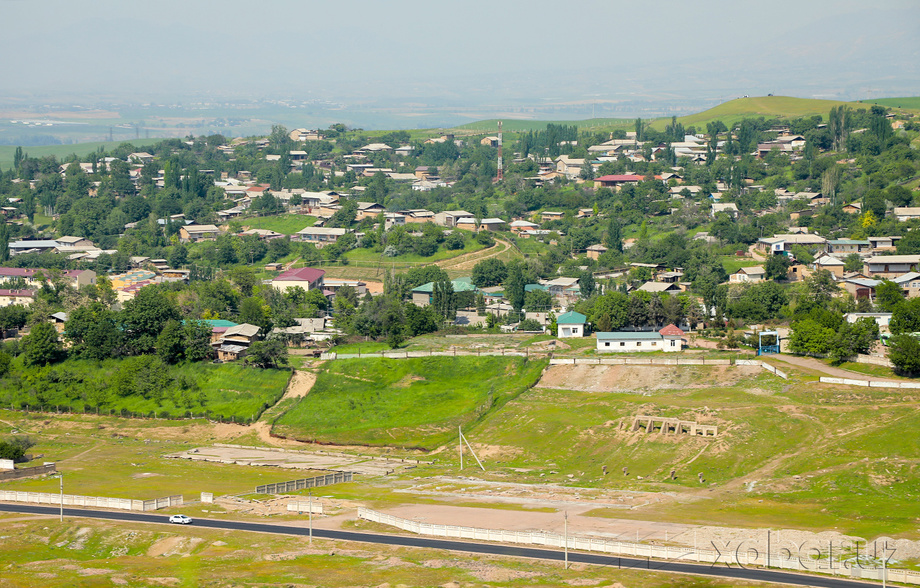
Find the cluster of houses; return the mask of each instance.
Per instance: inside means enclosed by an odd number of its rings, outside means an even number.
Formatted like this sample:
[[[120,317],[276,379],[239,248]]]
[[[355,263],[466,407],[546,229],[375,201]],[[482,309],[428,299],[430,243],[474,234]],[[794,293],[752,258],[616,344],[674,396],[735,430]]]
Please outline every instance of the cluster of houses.
[[[801,279],[818,270],[828,270],[841,286],[855,297],[875,300],[875,288],[884,280],[890,280],[900,285],[906,297],[920,296],[920,255],[894,255],[900,236],[869,237],[863,240],[845,239],[826,239],[818,235],[801,232],[789,234],[783,234],[760,238],[756,246],[764,255],[780,255],[788,257],[793,262],[788,271],[789,280]],[[766,278],[763,266],[738,269],[729,280],[737,283],[757,282]],[[808,264],[796,263],[794,251],[799,246],[804,248],[814,256],[814,261]],[[847,271],[845,259],[854,254],[858,255],[863,267],[857,271]]]

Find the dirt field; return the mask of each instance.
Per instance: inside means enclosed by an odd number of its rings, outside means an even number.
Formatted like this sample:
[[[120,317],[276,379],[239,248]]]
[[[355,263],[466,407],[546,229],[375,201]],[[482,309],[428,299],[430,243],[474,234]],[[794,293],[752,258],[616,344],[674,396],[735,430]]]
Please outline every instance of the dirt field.
[[[296,477],[308,477],[312,475],[319,475],[321,471],[343,471],[372,476],[380,476],[417,465],[417,461],[356,456],[334,453],[297,451],[214,446],[199,447],[185,451],[169,454],[163,457],[225,463],[234,463],[240,465],[271,466],[301,470],[320,470],[313,474],[305,472],[298,473]]]
[[[656,390],[697,388],[733,385],[747,378],[757,375],[762,371],[760,367],[752,366],[723,366],[689,367],[601,365],[555,365],[548,368],[536,387],[595,392],[622,391],[652,391]]]

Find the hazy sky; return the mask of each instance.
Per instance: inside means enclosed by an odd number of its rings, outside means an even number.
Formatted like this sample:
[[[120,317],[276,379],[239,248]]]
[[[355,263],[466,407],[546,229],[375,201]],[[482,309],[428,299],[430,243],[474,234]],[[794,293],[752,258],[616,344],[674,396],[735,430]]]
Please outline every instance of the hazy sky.
[[[851,98],[888,95],[920,95],[920,3],[915,0],[767,0],[547,1],[470,0],[441,2],[414,0],[363,0],[313,2],[308,0],[241,1],[157,0],[149,2],[115,1],[0,0],[0,54],[4,55],[0,98],[36,95],[164,96],[201,92],[262,98],[288,96],[357,100],[382,98],[439,102],[473,102],[486,99],[545,100],[614,99],[623,96],[724,96],[768,93]]]

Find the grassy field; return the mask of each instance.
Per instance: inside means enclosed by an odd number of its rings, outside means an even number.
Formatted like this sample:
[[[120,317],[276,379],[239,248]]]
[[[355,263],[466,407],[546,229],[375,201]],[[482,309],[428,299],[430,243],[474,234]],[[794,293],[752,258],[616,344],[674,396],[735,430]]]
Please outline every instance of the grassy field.
[[[733,273],[743,267],[750,267],[759,265],[763,265],[764,262],[758,261],[748,257],[740,257],[732,255],[725,255],[720,257],[723,266],[729,274]]]
[[[69,360],[43,368],[22,368],[18,359],[13,365],[17,367],[4,379],[0,388],[0,400],[3,406],[34,409],[42,405],[45,410],[121,414],[157,415],[178,417],[207,414],[215,418],[233,419],[238,422],[253,420],[267,407],[275,403],[282,395],[290,377],[289,370],[263,370],[235,364],[189,364],[167,367],[162,389],[124,395],[116,383],[120,370],[127,369],[126,360],[107,360],[100,362],[81,360]]]
[[[478,252],[486,247],[471,238],[467,238],[463,249],[451,250],[441,247],[432,256],[426,257],[412,253],[408,254],[400,255],[396,257],[384,257],[381,252],[371,249],[359,248],[348,251],[345,256],[350,262],[357,261],[368,262],[389,261],[400,263],[432,263],[452,259],[463,255]]]
[[[36,158],[48,156],[53,156],[61,160],[73,154],[81,157],[96,151],[101,147],[105,149],[110,150],[124,143],[130,143],[136,147],[141,148],[155,144],[165,139],[139,139],[128,141],[100,142],[92,142],[63,145],[49,145],[24,147],[23,151],[31,157]],[[8,170],[12,168],[16,146],[0,146],[0,169]]]
[[[271,230],[286,235],[292,235],[303,229],[314,225],[317,219],[313,216],[296,214],[286,214],[282,215],[247,218],[239,221],[243,226],[249,229],[262,229]]]
[[[677,119],[685,126],[695,126],[699,129],[705,129],[706,123],[720,120],[729,126],[745,118],[754,118],[762,116],[768,118],[792,118],[810,116],[819,114],[826,118],[831,108],[835,106],[848,106],[852,108],[858,107],[855,103],[836,101],[800,98],[781,96],[763,96],[757,97],[741,98],[729,101],[702,112]],[[664,119],[659,119],[652,124],[657,129],[663,129],[668,122]]]
[[[368,359],[340,360],[327,364],[319,374],[315,385],[308,396],[276,421],[273,432],[293,438],[358,445],[385,445],[434,449],[453,436],[458,425],[470,425],[489,413],[495,411],[536,382],[546,362],[500,357],[460,357],[399,360]]]
[[[860,104],[874,105],[874,104],[901,109],[920,110],[920,97],[902,97],[898,98],[891,98],[873,99],[859,100]]]

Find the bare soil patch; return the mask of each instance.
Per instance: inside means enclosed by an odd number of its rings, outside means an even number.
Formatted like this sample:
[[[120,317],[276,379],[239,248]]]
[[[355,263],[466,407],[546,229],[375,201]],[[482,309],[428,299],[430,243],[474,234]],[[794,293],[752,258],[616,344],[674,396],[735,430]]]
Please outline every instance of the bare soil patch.
[[[688,367],[654,366],[596,365],[553,365],[546,370],[537,387],[594,392],[628,391],[699,388],[732,385],[760,373],[761,368],[754,366],[696,366]]]

